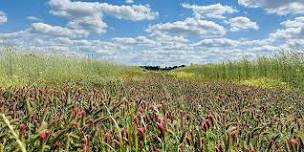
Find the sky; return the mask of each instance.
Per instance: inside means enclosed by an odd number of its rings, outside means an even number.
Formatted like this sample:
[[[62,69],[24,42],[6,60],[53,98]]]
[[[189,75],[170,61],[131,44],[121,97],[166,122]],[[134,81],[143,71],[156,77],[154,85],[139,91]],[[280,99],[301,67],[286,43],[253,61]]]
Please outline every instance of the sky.
[[[213,63],[244,58],[253,59],[260,56],[270,56],[282,51],[304,52],[304,0],[25,0],[0,0],[0,47],[15,46],[21,51],[26,51],[77,56],[94,58],[112,62],[133,65],[151,65],[168,66],[184,64],[196,64]]]

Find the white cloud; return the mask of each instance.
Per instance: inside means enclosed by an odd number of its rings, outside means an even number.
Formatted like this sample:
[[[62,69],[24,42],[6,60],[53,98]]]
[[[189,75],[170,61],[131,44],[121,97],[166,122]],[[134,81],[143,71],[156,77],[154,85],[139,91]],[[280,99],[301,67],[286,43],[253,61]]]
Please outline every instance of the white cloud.
[[[114,17],[118,19],[131,20],[131,21],[152,20],[158,16],[158,12],[153,12],[150,7],[151,6],[145,5],[139,5],[125,6],[127,5],[118,6],[105,3],[93,2],[69,1],[71,0],[50,0],[49,3],[52,9],[50,12],[54,15],[64,17],[70,20],[68,24],[69,27],[79,29],[87,29],[99,33],[106,33],[107,24],[103,20],[103,16],[109,16]]]
[[[304,16],[300,17],[298,17],[293,20],[288,20],[281,23],[281,25],[285,26],[287,28],[294,28],[303,27],[304,23]]]
[[[27,19],[31,21],[40,21],[41,19],[37,17],[33,16],[28,16]]]
[[[73,37],[83,37],[88,36],[88,32],[84,30],[76,30],[63,27],[59,26],[54,26],[43,23],[32,23],[32,32],[37,32],[43,34],[56,36]]]
[[[231,27],[230,30],[230,31],[235,32],[243,30],[253,29],[254,30],[258,30],[259,28],[259,27],[256,22],[251,21],[249,18],[241,16],[237,17],[236,17],[229,19],[228,23],[229,23]]]
[[[6,14],[4,12],[0,11],[0,25],[6,23],[8,19],[7,18]]]
[[[304,1],[302,0],[238,0],[238,3],[244,6],[249,7],[254,7],[252,8],[260,7],[265,8],[268,13],[276,14],[280,15],[295,14],[304,14]]]
[[[304,39],[304,17],[298,17],[293,20],[288,20],[281,23],[281,24],[284,28],[283,29],[279,29],[275,32],[270,34],[270,36],[274,39],[280,40],[293,39]]]
[[[197,5],[192,5],[184,3],[184,4],[181,5],[185,8],[190,9],[193,11],[195,17],[200,18],[214,18],[223,19],[226,17],[223,15],[227,14],[230,14],[238,12],[237,10],[229,6],[225,6],[219,3],[211,5],[201,5],[203,6]]]
[[[116,37],[106,40],[94,39],[88,36],[92,31],[100,33],[106,32],[108,26],[105,22],[104,17],[106,16],[133,21],[146,20],[154,19],[158,14],[152,11],[150,7],[145,5],[128,5],[118,6],[97,2],[85,2],[65,0],[50,0],[51,14],[69,19],[66,25],[52,25],[45,23],[32,23],[30,27],[18,32],[0,34],[0,43],[12,44],[18,46],[35,50],[39,50],[46,53],[51,52],[59,52],[63,54],[75,54],[85,56],[88,54],[93,54],[95,58],[119,63],[139,65],[155,65],[168,66],[181,64],[200,63],[207,63],[238,59],[241,57],[253,58],[260,55],[270,55],[274,52],[281,49],[303,48],[304,44],[304,17],[297,17],[294,19],[285,21],[281,23],[282,28],[270,34],[268,38],[255,40],[245,39],[233,39],[226,37],[226,30],[224,26],[228,28],[232,31],[239,31],[252,29],[257,31],[259,27],[256,23],[245,17],[240,17],[228,18],[227,15],[236,12],[233,8],[229,11],[228,7],[218,4],[206,6],[183,4],[183,6],[193,10],[194,16],[182,20],[151,25],[146,29],[147,33],[143,35],[131,37]],[[223,23],[224,17],[227,17],[226,25],[221,26],[218,22]],[[203,13],[208,8],[209,12]],[[215,20],[209,21],[210,18]],[[219,10],[222,6],[223,10]]]
[[[226,38],[218,38],[216,39],[205,39],[193,44],[195,46],[213,47],[225,47],[227,48],[231,47],[235,47],[239,45],[239,41],[234,40]]]
[[[152,11],[149,5],[136,5],[128,6],[122,5],[124,6],[118,6],[112,5],[105,3],[99,5],[102,12],[106,15],[115,17],[119,19],[131,20],[132,21],[151,20],[155,19],[158,15],[158,13],[156,12],[152,12]]]
[[[257,46],[270,45],[272,42],[272,40],[268,38],[264,39],[250,40],[240,40],[240,43],[238,43],[242,46],[250,46],[248,47]]]
[[[151,34],[147,36],[129,37],[122,37],[114,38],[112,39],[113,43],[122,44],[122,46],[126,47],[130,50],[131,47],[133,49],[136,48],[140,49],[141,48],[153,50],[158,50],[157,52],[161,50],[166,50],[170,52],[170,50],[184,50],[182,49],[188,50],[190,46],[189,43],[190,43],[189,40],[181,36],[171,36],[163,34],[159,34],[155,35],[156,34]]]
[[[182,64],[220,62],[227,59],[234,60],[244,56],[252,58],[259,54],[264,54],[268,55],[276,49],[285,46],[275,47],[269,40],[235,40],[222,37],[216,38],[202,38],[198,42],[192,41],[180,35],[170,35],[163,33],[150,33],[146,36],[126,37],[118,37],[108,40],[93,40],[84,38],[73,38],[66,36],[70,34],[58,35],[51,35],[35,31],[31,28],[22,31],[13,33],[4,33],[0,34],[0,41],[22,47],[41,51],[45,53],[55,52],[67,55],[74,54],[81,56],[86,56],[86,54],[93,54],[95,58],[113,62],[137,65],[152,65],[169,66]],[[293,43],[293,45],[298,45],[303,42],[299,41]],[[42,23],[42,27],[49,27]]]
[[[269,39],[271,40],[272,44],[272,46],[277,46],[282,50],[289,50],[296,51],[296,52],[300,50],[300,51],[304,51],[304,18],[303,16],[301,17],[297,17],[292,20],[287,20],[281,23],[282,28],[278,29],[274,32],[269,34]]]
[[[26,49],[21,51],[30,51],[32,50],[45,53],[51,53],[56,52],[62,54],[77,54],[84,57],[87,53],[94,54],[102,59],[106,60],[111,61],[112,54],[120,50],[122,50],[121,45],[106,41],[98,40],[78,39],[74,39],[69,37],[58,35],[54,35],[46,34],[38,32],[34,32],[32,28],[22,31],[11,33],[4,33],[0,34],[0,41],[2,40],[4,44],[10,44],[22,48]]]
[[[280,29],[275,32],[270,34],[271,36],[272,37],[278,39],[284,39],[282,40],[291,39],[302,38],[304,33],[303,27],[299,27],[301,28],[290,28]]]
[[[290,40],[286,41],[286,43],[281,46],[285,48],[286,48],[289,50],[291,50],[287,48],[294,48],[296,48],[292,50],[297,51],[303,51],[304,41],[304,39],[288,39]]]
[[[221,37],[225,35],[226,33],[224,27],[211,21],[198,19],[199,18],[188,18],[182,21],[170,22],[161,24],[157,24],[150,26],[149,27],[146,31],[152,33],[163,33],[171,35],[180,35],[191,36],[210,37]]]
[[[126,0],[126,3],[130,4],[134,3],[134,0]]]
[[[138,36],[136,37],[116,37],[111,40],[115,43],[127,45],[146,45],[144,46],[151,45],[157,45],[154,43],[156,42],[150,39],[145,36]]]
[[[48,32],[56,28],[59,31],[65,28],[65,27],[54,27],[50,25],[46,25],[43,23],[37,24],[38,25],[45,28],[37,28],[35,33],[33,27],[23,31],[12,33],[4,33],[0,34],[0,41],[2,40],[10,44],[16,44],[15,46],[37,50],[39,50],[45,53],[55,52],[67,55],[73,55],[86,56],[86,54],[93,54],[95,58],[113,62],[137,65],[152,65],[169,66],[182,64],[199,63],[206,63],[223,61],[227,59],[237,59],[242,56],[253,57],[257,52],[261,53],[270,52],[272,48],[266,46],[272,44],[260,41],[247,41],[235,40],[222,37],[214,38],[201,38],[201,40],[197,42],[187,39],[181,35],[169,35],[165,33],[150,33],[146,36],[126,37],[118,37],[108,40],[93,40],[82,37],[78,38],[68,37],[70,33],[60,35],[52,34],[46,34],[46,29],[52,29]]]
[[[282,48],[274,46],[275,45],[261,45],[263,46],[259,46],[251,48],[251,51],[255,52],[258,56],[259,52],[272,52],[279,51],[281,48],[282,50]]]

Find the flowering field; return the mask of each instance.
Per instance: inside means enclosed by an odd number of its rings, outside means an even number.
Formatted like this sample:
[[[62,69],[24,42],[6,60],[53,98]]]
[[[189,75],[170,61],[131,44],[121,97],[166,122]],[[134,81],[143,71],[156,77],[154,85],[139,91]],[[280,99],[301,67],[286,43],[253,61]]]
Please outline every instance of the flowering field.
[[[62,58],[54,56],[46,56],[19,54],[12,52],[0,57],[0,152],[13,151],[31,152],[42,151],[138,151],[198,151],[225,152],[288,151],[293,152],[304,151],[304,106],[302,60],[295,58],[300,56],[289,56],[285,58],[269,58],[255,62],[247,61],[223,64],[205,65],[195,65],[168,72],[145,72],[136,67],[110,64],[97,61],[74,58]],[[283,69],[292,69],[287,72]]]
[[[304,109],[303,96],[299,92],[275,89],[264,89],[246,86],[233,85],[225,82],[201,82],[186,80],[179,80],[171,78],[152,77],[141,81],[112,82],[95,88],[67,87],[60,88],[34,87],[26,87],[8,88],[0,90],[0,151],[118,151],[210,151],[214,152],[239,151],[249,152],[262,151],[304,151]]]

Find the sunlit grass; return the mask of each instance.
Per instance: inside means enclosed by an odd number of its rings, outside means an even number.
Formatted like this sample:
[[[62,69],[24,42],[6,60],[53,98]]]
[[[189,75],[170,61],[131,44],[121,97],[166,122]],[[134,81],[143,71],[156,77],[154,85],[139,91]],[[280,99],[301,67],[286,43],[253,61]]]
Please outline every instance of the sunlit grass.
[[[304,53],[281,53],[273,57],[260,57],[255,60],[251,60],[243,59],[239,61],[223,62],[225,63],[216,64],[194,65],[176,70],[176,71],[180,72],[191,73],[198,79],[207,80],[221,80],[233,82],[237,82],[241,83],[247,80],[249,81],[256,80],[260,81],[267,77],[267,80],[285,83],[292,87],[304,89]]]
[[[215,64],[193,65],[175,70],[170,72],[145,72],[141,69],[134,66],[118,65],[95,60],[90,60],[77,57],[65,57],[57,55],[48,55],[48,56],[33,54],[24,54],[16,53],[14,49],[10,48],[6,48],[1,54],[0,59],[0,87],[37,85],[42,86],[61,86],[70,85],[91,86],[107,84],[110,81],[120,81],[131,80],[142,81],[151,75],[158,75],[161,77],[175,77],[173,78],[195,81],[203,80],[206,81],[224,81],[265,88],[297,88],[304,89],[304,55],[299,53],[282,53],[274,57],[261,57],[255,60],[249,60],[243,59],[239,61],[230,62],[226,62],[219,64]]]
[[[263,88],[269,88],[286,89],[291,89],[291,87],[287,84],[289,83],[278,81],[279,80],[275,80],[264,78],[258,78],[260,79],[255,79],[243,80],[238,83],[245,85],[258,87]]]
[[[181,71],[172,71],[174,72],[170,72],[169,75],[173,76],[179,79],[185,79],[190,80],[195,78],[195,75],[193,73]]]
[[[4,51],[0,57],[0,85],[3,87],[14,86],[37,85],[52,85],[56,86],[61,85],[78,85],[76,84],[87,85],[102,84],[102,82],[119,80],[123,78],[125,74],[132,73],[139,73],[142,71],[138,68],[129,66],[112,64],[100,61],[83,59],[84,58],[70,57],[65,57],[57,55],[51,55],[47,56],[32,54],[23,54],[17,53],[12,50],[8,48]]]

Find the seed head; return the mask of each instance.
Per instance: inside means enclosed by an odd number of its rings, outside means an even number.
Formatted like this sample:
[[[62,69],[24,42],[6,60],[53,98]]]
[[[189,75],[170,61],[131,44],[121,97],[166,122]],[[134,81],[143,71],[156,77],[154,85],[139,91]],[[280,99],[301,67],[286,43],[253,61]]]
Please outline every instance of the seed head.
[[[128,133],[126,129],[124,128],[122,128],[121,131],[121,136],[124,137],[128,137]]]
[[[137,129],[139,134],[144,134],[144,127],[140,127]]]
[[[289,147],[297,147],[298,145],[298,141],[294,138],[290,138],[289,140],[288,138],[288,143]]]
[[[27,124],[23,123],[21,124],[20,125],[20,129],[24,129],[23,130],[27,129]]]
[[[137,110],[142,114],[146,113],[145,112],[145,109],[142,107],[141,107]]]
[[[144,127],[139,127],[138,129],[137,127],[138,137],[139,139],[143,139],[144,131],[145,131]]]
[[[157,128],[160,130],[161,136],[164,136],[165,130],[165,126],[163,122],[157,122]]]
[[[56,141],[55,146],[58,150],[60,148],[64,145],[59,141]]]
[[[82,111],[78,114],[80,114],[82,119],[83,121],[86,116],[86,112],[85,111]]]
[[[104,140],[108,143],[110,140],[110,133],[108,132],[107,131],[104,135]]]
[[[19,127],[20,129],[20,135],[23,136],[27,136],[28,130],[27,132],[28,127],[26,123],[22,123],[22,125],[21,123]]]
[[[49,131],[48,130],[44,130],[40,132],[39,135],[39,140],[42,142],[46,141],[47,138],[49,134]]]
[[[90,118],[89,122],[90,120],[90,126],[93,127],[94,127],[95,120],[93,119],[95,118]]]

